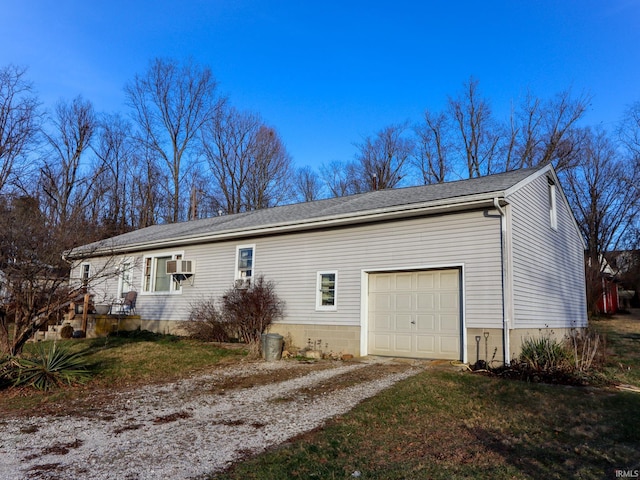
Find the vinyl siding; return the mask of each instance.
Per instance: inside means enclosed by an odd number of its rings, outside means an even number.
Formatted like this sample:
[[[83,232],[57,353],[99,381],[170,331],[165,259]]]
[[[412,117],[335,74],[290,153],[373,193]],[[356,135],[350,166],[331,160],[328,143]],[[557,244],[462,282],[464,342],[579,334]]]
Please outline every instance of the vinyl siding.
[[[568,328],[586,325],[586,306],[583,246],[569,209],[558,185],[556,198],[558,230],[551,229],[549,210],[549,187],[546,175],[541,175],[506,198],[510,202],[513,282],[513,307],[514,319],[513,328]]]
[[[147,294],[142,292],[142,254],[134,273],[134,282],[139,292],[137,309],[142,318],[150,320],[187,320],[191,304],[200,299],[219,296],[234,284],[236,245],[254,243],[254,275],[262,273],[267,279],[275,281],[277,294],[286,301],[286,316],[281,323],[339,325],[359,326],[361,315],[361,276],[363,270],[369,271],[423,267],[436,268],[449,265],[464,265],[464,272],[466,325],[470,327],[500,326],[502,321],[502,300],[500,254],[500,221],[497,215],[485,216],[485,212],[476,211],[447,215],[271,236],[245,238],[240,241],[226,241],[180,248],[185,258],[197,261],[193,287],[185,280],[181,294]],[[336,311],[315,311],[317,271],[334,270],[338,272]],[[144,252],[151,255],[176,252],[170,249]],[[117,281],[112,284],[115,294]]]

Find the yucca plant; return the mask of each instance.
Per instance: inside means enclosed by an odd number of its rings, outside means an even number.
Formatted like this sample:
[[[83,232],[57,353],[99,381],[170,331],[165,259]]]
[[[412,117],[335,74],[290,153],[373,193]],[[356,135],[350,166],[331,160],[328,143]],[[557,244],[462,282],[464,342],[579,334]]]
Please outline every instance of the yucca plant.
[[[91,377],[86,358],[81,352],[74,353],[54,342],[47,346],[37,344],[32,355],[28,358],[21,358],[17,360],[19,366],[14,385],[28,385],[40,390],[48,390],[66,384],[83,383]]]
[[[7,387],[13,384],[15,380],[19,366],[15,357],[5,355],[0,357],[0,389]]]

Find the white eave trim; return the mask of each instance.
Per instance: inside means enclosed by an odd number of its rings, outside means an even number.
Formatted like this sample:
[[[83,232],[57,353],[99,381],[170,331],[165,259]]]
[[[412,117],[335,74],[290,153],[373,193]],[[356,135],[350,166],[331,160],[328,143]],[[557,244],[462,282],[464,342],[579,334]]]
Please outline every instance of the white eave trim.
[[[177,237],[163,240],[133,243],[99,247],[87,255],[92,257],[108,254],[122,253],[153,249],[171,248],[179,246],[207,243],[233,239],[326,228],[354,225],[365,223],[447,213],[482,208],[493,208],[495,198],[498,197],[505,205],[504,192],[492,192],[481,194],[450,198],[433,202],[410,204],[345,214],[338,216],[330,216],[307,219],[284,224],[275,224],[252,228],[221,231],[205,235],[200,234]],[[70,258],[74,257],[73,252],[67,252]],[[80,253],[78,258],[83,258]]]

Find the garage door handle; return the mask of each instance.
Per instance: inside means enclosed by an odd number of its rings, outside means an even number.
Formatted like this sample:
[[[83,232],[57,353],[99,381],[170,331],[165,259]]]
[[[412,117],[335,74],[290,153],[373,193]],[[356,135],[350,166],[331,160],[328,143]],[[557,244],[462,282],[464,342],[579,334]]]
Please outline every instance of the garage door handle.
[[[416,322],[415,321],[411,321],[411,324],[416,324]]]

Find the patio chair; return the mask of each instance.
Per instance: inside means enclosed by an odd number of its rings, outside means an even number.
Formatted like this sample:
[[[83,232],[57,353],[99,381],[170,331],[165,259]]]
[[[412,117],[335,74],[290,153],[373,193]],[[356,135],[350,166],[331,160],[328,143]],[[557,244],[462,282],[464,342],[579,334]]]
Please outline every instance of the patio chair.
[[[136,306],[137,292],[132,290],[126,293],[124,297],[120,301],[113,305],[112,309],[112,313],[123,315],[136,314]]]

